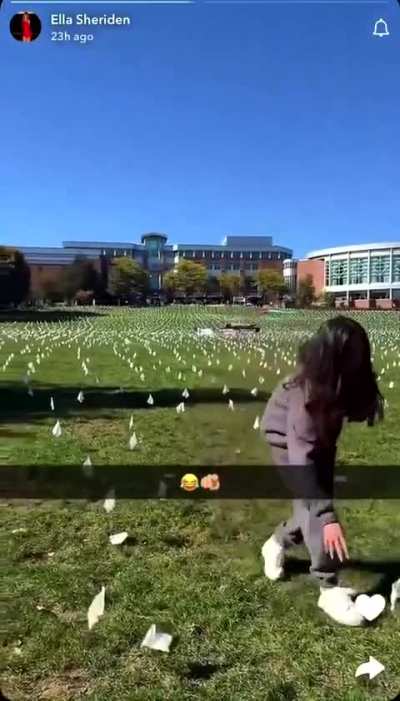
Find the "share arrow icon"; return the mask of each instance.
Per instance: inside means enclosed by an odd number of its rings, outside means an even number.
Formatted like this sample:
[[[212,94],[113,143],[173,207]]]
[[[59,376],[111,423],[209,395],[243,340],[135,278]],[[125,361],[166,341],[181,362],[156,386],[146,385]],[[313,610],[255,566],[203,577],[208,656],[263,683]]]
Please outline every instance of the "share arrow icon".
[[[374,657],[370,656],[369,661],[360,665],[357,669],[355,675],[357,677],[364,675],[368,675],[370,680],[374,678],[380,674],[386,668],[378,661]]]

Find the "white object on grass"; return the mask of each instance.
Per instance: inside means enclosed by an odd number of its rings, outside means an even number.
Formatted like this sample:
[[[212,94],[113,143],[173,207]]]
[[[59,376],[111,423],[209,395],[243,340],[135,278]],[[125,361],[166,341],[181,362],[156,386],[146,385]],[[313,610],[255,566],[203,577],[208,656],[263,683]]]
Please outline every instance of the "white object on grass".
[[[187,388],[186,387],[182,393],[182,396],[186,399],[188,399],[190,395],[189,396],[189,392]]]
[[[259,416],[256,416],[253,426],[253,427],[254,430],[258,430],[260,426],[260,423]]]
[[[55,408],[54,401],[53,397],[51,395],[50,400],[50,407],[53,412]]]
[[[154,405],[154,399],[152,395],[150,393],[147,400],[147,404],[150,405]]]
[[[62,429],[59,420],[57,420],[52,430],[52,433],[54,437],[60,437],[62,434]]]
[[[84,395],[83,391],[80,391],[77,396],[77,400],[79,403],[83,403],[84,399]]]
[[[264,562],[264,572],[266,577],[272,581],[276,581],[281,578],[283,574],[284,554],[284,547],[279,543],[274,534],[264,543],[261,551]]]
[[[383,671],[384,671],[385,667],[377,660],[374,657],[370,656],[369,661],[360,665],[357,669],[355,675],[357,677],[364,675],[368,675],[370,680],[374,678]]]
[[[109,513],[115,508],[115,502],[116,504],[115,495],[115,490],[111,488],[106,497],[103,505],[106,512]]]
[[[109,540],[111,544],[115,545],[119,545],[123,543],[126,539],[128,536],[128,532],[121,532],[116,534],[110,535]]]
[[[361,626],[365,621],[364,617],[357,609],[353,601],[353,597],[355,593],[354,589],[338,586],[325,588],[321,586],[320,591],[320,596],[318,600],[318,607],[322,609],[330,618],[343,625],[354,626]]]
[[[256,397],[258,393],[258,389],[259,388],[255,387],[251,390],[251,394],[255,397]]]
[[[89,631],[93,627],[104,614],[105,602],[105,588],[106,587],[102,586],[101,591],[95,596],[90,605],[87,613]]]
[[[229,389],[226,384],[225,384],[222,391],[222,394],[225,395],[229,393]]]
[[[93,466],[89,455],[87,457],[83,463],[82,468],[83,466],[83,473],[84,473],[86,477],[91,477],[93,474]]]
[[[141,644],[141,647],[146,647],[150,649],[168,652],[172,641],[172,636],[169,634],[161,631],[157,631],[157,628],[155,624],[152,624],[148,630]]]
[[[234,403],[232,399],[229,399],[228,403],[228,407],[232,412],[234,409]]]
[[[397,580],[397,581],[392,584],[391,595],[390,599],[391,607],[391,611],[395,610],[396,601],[400,599],[400,579]]]
[[[363,617],[369,621],[373,621],[384,611],[386,604],[385,598],[381,594],[376,594],[372,596],[369,596],[365,594],[361,594],[356,598],[355,602],[355,606],[357,610]]]
[[[130,431],[133,427],[133,415],[131,415],[130,417],[129,426]]]
[[[129,448],[130,450],[134,450],[136,447],[138,443],[138,442],[135,431],[130,438],[129,441]]]
[[[177,413],[184,413],[185,409],[185,405],[184,402],[181,402],[177,405],[176,409]]]

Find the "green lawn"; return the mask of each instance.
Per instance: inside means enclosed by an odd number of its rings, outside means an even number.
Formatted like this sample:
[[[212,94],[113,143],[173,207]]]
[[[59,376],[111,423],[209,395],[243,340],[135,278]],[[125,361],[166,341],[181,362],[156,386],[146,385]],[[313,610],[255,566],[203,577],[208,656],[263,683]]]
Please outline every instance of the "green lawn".
[[[306,554],[302,547],[290,554],[287,580],[275,585],[264,578],[259,549],[279,521],[289,513],[290,503],[283,501],[117,501],[114,511],[107,515],[101,502],[1,502],[1,549],[4,598],[2,634],[2,692],[12,701],[29,699],[111,701],[136,699],[146,701],[196,699],[330,701],[392,700],[400,691],[400,606],[393,614],[388,608],[379,620],[363,629],[345,629],[329,621],[316,607],[317,589],[308,579]],[[67,313],[49,318],[0,322],[0,463],[4,465],[53,464],[81,464],[89,454],[94,465],[183,463],[189,465],[268,464],[268,452],[253,424],[278,381],[292,370],[298,343],[328,315],[322,312],[289,312],[260,316],[256,311],[170,307],[166,309],[97,310],[96,315]],[[400,464],[400,318],[396,313],[367,312],[356,315],[369,331],[380,384],[388,403],[385,423],[373,429],[357,425],[346,428],[339,447],[339,461],[351,464]],[[352,558],[342,580],[362,591],[389,593],[391,582],[400,577],[400,499],[349,501],[338,504],[346,530]],[[259,322],[262,331],[250,340],[197,337],[197,327],[220,328],[226,321],[244,319]],[[169,654],[141,649],[139,644],[153,621],[173,633],[175,639]],[[85,612],[102,585],[106,587],[105,615],[89,633]],[[355,669],[373,655],[387,668],[376,680],[355,679]],[[110,545],[108,535],[126,530],[130,538],[121,546]],[[190,393],[183,415],[175,412],[186,387]],[[132,430],[140,442],[133,452],[127,446]],[[50,432],[58,418],[63,434],[55,439]],[[82,404],[76,400],[80,390],[85,394]],[[229,410],[228,398],[234,398],[234,411]],[[146,404],[151,391],[155,405]]]

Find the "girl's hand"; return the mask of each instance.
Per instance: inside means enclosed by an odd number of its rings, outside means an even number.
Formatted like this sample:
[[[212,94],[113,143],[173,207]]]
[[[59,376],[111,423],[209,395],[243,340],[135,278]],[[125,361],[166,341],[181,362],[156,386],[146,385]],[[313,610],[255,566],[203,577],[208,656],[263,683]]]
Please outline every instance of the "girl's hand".
[[[333,559],[335,552],[341,562],[346,558],[349,559],[349,556],[346,542],[342,528],[339,523],[333,523],[324,526],[323,531],[323,539],[325,552]]]

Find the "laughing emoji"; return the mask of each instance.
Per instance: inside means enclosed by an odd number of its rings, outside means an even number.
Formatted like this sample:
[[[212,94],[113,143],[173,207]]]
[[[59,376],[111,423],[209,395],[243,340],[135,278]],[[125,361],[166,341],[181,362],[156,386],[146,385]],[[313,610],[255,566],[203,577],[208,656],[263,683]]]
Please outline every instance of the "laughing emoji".
[[[193,474],[189,473],[183,476],[181,480],[181,484],[180,485],[183,490],[190,492],[195,491],[199,486],[199,482],[197,476]]]

